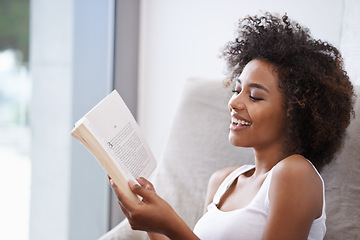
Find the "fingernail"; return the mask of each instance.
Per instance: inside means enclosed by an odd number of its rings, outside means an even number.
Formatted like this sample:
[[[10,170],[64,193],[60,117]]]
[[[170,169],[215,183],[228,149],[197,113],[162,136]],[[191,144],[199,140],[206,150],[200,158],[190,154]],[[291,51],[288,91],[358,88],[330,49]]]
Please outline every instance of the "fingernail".
[[[129,181],[129,185],[130,184],[134,186],[137,186],[135,185],[139,186],[141,185],[137,182],[131,179]]]

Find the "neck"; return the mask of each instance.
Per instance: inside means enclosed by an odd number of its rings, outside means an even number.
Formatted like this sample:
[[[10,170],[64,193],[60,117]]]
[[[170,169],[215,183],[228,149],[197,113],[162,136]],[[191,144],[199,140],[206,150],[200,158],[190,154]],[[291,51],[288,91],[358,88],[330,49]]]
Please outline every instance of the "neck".
[[[274,166],[284,158],[281,153],[282,153],[282,145],[281,145],[269,148],[264,148],[260,149],[254,147],[255,163],[255,169],[254,176],[259,176],[264,174],[271,170]]]

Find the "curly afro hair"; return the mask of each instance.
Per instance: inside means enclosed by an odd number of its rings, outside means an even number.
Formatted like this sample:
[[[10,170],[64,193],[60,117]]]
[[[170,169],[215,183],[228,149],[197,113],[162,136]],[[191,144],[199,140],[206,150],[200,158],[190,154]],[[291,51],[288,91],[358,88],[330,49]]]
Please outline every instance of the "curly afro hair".
[[[286,140],[283,151],[284,157],[293,154],[300,154],[311,161],[319,171],[332,160],[335,154],[342,144],[346,129],[354,115],[353,107],[355,99],[353,87],[343,66],[343,60],[337,48],[326,42],[312,38],[308,29],[301,26],[296,22],[290,20],[286,14],[282,17],[266,13],[262,16],[247,16],[239,22],[237,38],[226,45],[223,51],[223,56],[226,61],[231,80],[238,77],[247,63],[254,59],[264,60],[273,66],[278,76],[280,90],[283,94],[286,116],[286,123],[285,130]]]

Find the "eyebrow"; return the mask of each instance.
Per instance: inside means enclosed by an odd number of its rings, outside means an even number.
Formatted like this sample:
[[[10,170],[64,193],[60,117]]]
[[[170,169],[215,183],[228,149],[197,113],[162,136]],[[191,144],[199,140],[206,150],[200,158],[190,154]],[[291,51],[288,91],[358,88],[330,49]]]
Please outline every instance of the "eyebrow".
[[[255,83],[251,83],[250,82],[249,87],[254,88],[262,89],[263,90],[269,93],[269,90],[267,88],[260,84]],[[242,84],[240,79],[237,79],[236,81],[241,84]]]

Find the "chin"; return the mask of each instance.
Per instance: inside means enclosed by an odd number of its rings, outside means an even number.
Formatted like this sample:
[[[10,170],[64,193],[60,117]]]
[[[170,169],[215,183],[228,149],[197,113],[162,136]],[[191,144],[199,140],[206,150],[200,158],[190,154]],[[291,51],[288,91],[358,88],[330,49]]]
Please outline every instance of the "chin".
[[[239,137],[233,136],[232,136],[230,132],[229,137],[229,139],[228,139],[231,144],[236,147],[241,147],[248,148],[253,147],[247,143],[244,142],[243,139],[239,139]]]

